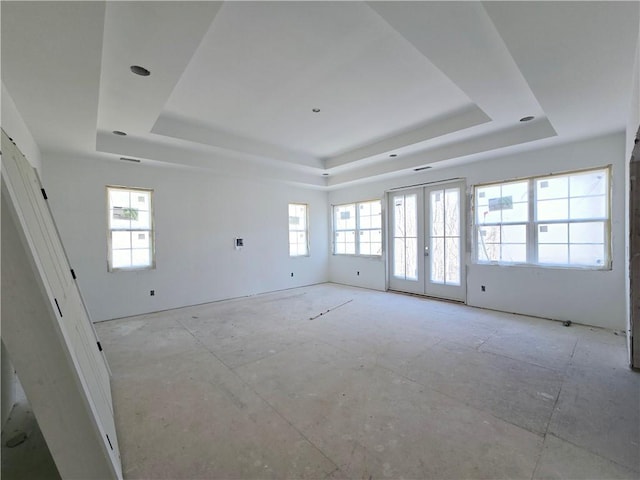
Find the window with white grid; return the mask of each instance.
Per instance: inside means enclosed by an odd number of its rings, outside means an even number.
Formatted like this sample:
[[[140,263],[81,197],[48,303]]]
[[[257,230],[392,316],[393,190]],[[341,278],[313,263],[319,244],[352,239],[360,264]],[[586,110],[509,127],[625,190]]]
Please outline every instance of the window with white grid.
[[[153,191],[149,189],[132,188],[107,186],[108,216],[108,271],[150,269],[155,267],[154,244],[153,207]]]

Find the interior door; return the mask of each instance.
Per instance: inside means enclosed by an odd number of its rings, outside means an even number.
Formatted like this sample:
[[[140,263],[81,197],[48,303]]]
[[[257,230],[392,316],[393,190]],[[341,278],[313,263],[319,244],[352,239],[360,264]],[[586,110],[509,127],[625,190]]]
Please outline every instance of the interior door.
[[[465,277],[464,239],[465,239],[463,202],[464,198],[464,184],[459,182],[410,189],[389,193],[390,223],[389,227],[390,249],[390,270],[389,287],[394,290],[456,300],[464,301],[466,296]]]

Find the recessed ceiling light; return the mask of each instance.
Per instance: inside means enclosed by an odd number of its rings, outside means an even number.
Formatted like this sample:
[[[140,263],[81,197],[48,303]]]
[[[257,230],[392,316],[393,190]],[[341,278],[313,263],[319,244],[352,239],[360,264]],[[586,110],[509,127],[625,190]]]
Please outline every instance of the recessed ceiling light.
[[[131,162],[139,163],[142,161],[138,159],[124,157],[120,157],[120,160]]]
[[[394,158],[398,156],[397,154],[390,154],[389,156],[390,158]]]
[[[112,133],[116,135],[122,136],[126,136],[127,134],[127,133],[122,131],[114,130]]]
[[[314,113],[319,113],[321,110],[318,108],[313,108],[312,111]]]
[[[532,120],[536,117],[532,116],[527,116],[523,117],[518,121],[523,122],[527,122]]]
[[[422,167],[414,168],[414,171],[419,172],[417,171],[422,171],[427,169],[431,169],[433,167],[429,166],[426,166]]]
[[[138,65],[134,65],[130,67],[130,68],[133,73],[142,76],[149,76],[151,72],[147,69],[141,66]]]

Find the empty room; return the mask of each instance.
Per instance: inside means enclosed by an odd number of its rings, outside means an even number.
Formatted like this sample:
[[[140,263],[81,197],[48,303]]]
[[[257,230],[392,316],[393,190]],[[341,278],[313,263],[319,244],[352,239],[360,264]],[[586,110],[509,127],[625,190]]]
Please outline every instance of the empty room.
[[[640,51],[640,2],[589,2],[267,1],[1,1],[2,269],[2,479],[632,479],[640,477]]]

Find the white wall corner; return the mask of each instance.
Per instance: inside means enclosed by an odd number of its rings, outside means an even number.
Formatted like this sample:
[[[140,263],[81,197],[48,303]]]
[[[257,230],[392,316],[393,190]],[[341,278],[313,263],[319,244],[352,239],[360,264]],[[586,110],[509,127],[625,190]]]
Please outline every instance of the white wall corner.
[[[4,83],[2,81],[0,103],[0,124],[2,128],[23,153],[31,165],[41,173],[41,169],[42,163],[40,150],[36,142]]]

